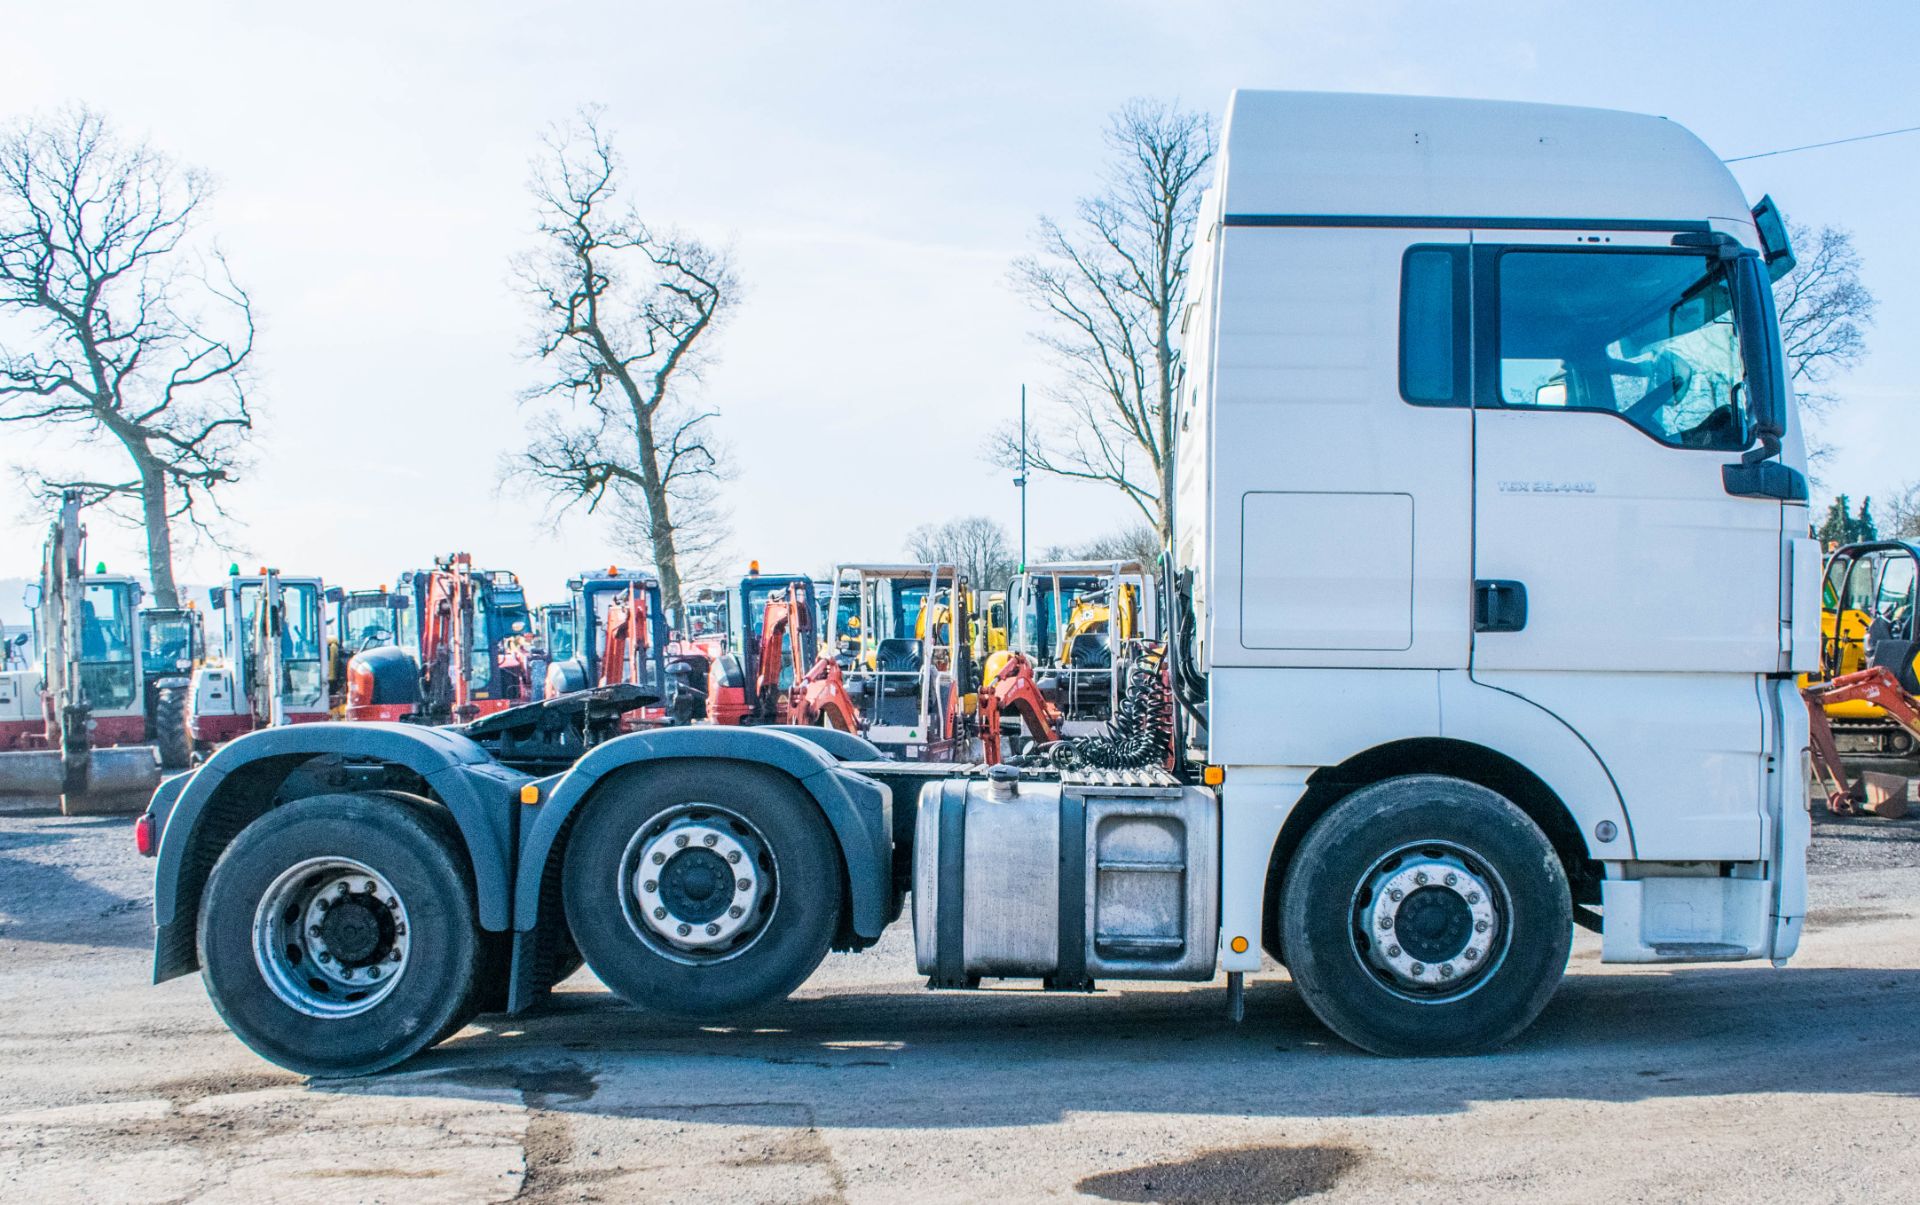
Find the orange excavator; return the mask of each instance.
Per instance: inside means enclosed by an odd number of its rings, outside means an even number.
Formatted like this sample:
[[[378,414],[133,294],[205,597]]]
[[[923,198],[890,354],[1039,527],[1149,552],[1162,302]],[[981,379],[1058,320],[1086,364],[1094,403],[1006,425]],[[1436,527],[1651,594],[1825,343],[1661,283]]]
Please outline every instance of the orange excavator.
[[[708,716],[716,725],[789,724],[832,727],[847,732],[859,732],[859,716],[844,687],[839,666],[828,656],[812,660],[816,646],[810,580],[794,579],[766,598],[757,631],[743,649],[743,665],[726,656],[712,663],[708,691]]]
[[[437,560],[432,570],[414,575],[419,636],[418,652],[397,647],[375,648],[354,655],[348,665],[346,716],[347,720],[401,720],[430,724],[462,723],[530,700],[531,686],[528,668],[506,644],[490,638],[484,612],[490,608],[491,578],[473,572],[469,554],[459,553]],[[484,692],[475,689],[476,674],[484,684]]]
[[[978,724],[983,746],[983,759],[988,765],[1002,762],[1002,737],[1000,717],[1009,713],[1020,718],[1034,744],[1044,746],[1059,741],[1060,710],[1044,696],[1035,678],[1032,664],[1024,654],[1012,651],[999,661],[996,671],[980,692],[978,704]]]

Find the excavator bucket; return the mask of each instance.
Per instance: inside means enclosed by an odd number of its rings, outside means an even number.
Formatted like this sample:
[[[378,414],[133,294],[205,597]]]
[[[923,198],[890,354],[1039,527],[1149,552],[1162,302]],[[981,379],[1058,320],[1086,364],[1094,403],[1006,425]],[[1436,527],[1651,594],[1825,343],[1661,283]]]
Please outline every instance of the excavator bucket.
[[[162,777],[159,757],[153,745],[94,748],[83,758],[69,764],[58,750],[32,750],[0,754],[0,794],[60,798],[61,811],[68,815],[89,815],[141,811]]]

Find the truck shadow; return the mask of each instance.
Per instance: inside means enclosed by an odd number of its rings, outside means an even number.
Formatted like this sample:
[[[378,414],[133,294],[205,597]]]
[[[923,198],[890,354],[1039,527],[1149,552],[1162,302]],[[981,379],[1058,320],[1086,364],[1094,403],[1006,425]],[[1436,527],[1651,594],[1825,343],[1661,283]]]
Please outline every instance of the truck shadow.
[[[84,854],[98,848],[103,828],[127,828],[131,823],[127,817],[58,818],[26,830],[0,831],[0,884],[6,885],[0,897],[0,941],[66,943],[119,948],[142,947],[152,944],[152,896],[129,897],[104,888],[84,878],[85,867],[63,857],[66,846]]]
[[[802,998],[737,1025],[698,1027],[646,1017],[601,992],[565,991],[539,1016],[494,1019],[388,1075],[357,1081],[314,1082],[319,1091],[515,1099],[537,1109],[714,1124],[794,1126],[797,1111],[818,1127],[968,1127],[1048,1123],[1081,1111],[1308,1117],[1454,1113],[1486,1101],[1572,1099],[1599,1101],[1804,1091],[1920,1097],[1920,1057],[1908,1033],[1920,992],[1920,970],[1720,968],[1570,976],[1538,1023],[1503,1052],[1463,1059],[1391,1060],[1364,1055],[1324,1030],[1283,977],[1251,983],[1245,1023],[1226,1022],[1224,989],[1112,991],[1089,997],[1018,991],[938,995],[901,990]]]

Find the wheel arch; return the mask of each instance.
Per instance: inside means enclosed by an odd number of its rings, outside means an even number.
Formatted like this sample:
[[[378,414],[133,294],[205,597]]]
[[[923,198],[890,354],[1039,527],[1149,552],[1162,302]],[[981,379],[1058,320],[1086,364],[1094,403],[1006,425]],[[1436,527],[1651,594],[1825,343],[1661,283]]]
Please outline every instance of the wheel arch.
[[[624,774],[664,761],[730,762],[769,768],[791,779],[818,808],[830,827],[842,860],[851,931],[864,940],[876,939],[889,921],[891,858],[891,797],[882,785],[838,769],[838,760],[815,737],[768,728],[688,727],[662,729],[619,737],[596,747],[556,780],[523,838],[515,883],[513,929],[526,934],[538,929],[544,908],[552,905],[550,872],[560,861],[571,821],[600,788]]]
[[[477,744],[449,730],[397,724],[358,723],[337,725],[298,725],[249,733],[219,748],[197,771],[165,781],[155,795],[156,806],[171,802],[162,817],[155,872],[155,983],[198,970],[197,921],[207,877],[223,852],[244,827],[277,805],[325,790],[349,789],[316,775],[312,790],[295,780],[304,771],[347,761],[417,778],[415,793],[448,810],[456,823],[472,867],[484,930],[505,930],[510,922],[510,811],[502,804],[525,778],[498,767]]]
[[[1280,957],[1280,904],[1288,867],[1311,827],[1340,801],[1363,788],[1388,779],[1419,774],[1435,774],[1475,783],[1508,799],[1538,825],[1557,853],[1573,892],[1574,904],[1598,904],[1601,871],[1571,806],[1543,778],[1510,755],[1476,742],[1440,737],[1408,738],[1369,748],[1334,766],[1321,767],[1308,777],[1306,790],[1284,820],[1271,852],[1263,898],[1262,937],[1269,954]]]

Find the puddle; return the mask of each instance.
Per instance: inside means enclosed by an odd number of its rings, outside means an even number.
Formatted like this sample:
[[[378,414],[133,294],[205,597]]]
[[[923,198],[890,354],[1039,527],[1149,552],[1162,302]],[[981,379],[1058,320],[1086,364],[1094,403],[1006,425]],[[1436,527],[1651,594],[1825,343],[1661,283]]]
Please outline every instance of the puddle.
[[[1182,1161],[1157,1164],[1085,1177],[1075,1185],[1083,1193],[1111,1201],[1158,1203],[1162,1205],[1230,1205],[1290,1201],[1330,1189],[1361,1162],[1362,1156],[1351,1148],[1335,1145],[1255,1146],[1210,1151]]]

